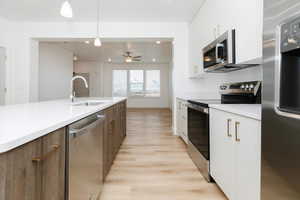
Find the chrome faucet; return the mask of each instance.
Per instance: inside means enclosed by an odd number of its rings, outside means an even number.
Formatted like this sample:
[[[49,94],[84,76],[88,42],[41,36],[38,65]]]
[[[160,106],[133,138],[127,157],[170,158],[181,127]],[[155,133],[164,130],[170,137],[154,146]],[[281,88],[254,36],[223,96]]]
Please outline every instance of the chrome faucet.
[[[70,97],[71,102],[74,102],[75,95],[75,91],[72,90],[74,90],[73,85],[74,80],[79,79],[83,80],[86,88],[88,88],[88,84],[86,79],[82,76],[77,76],[79,75],[75,76],[71,79],[71,82],[70,86],[71,84],[70,91],[71,89],[70,94],[71,92]]]

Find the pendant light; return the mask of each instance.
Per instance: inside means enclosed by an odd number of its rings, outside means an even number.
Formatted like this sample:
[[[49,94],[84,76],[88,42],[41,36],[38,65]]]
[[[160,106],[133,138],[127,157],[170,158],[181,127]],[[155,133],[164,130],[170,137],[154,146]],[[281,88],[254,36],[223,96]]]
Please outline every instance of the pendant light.
[[[71,5],[68,0],[66,1],[64,1],[61,7],[60,13],[61,15],[62,16],[66,18],[72,18],[73,16],[73,11]]]
[[[102,43],[100,39],[99,32],[99,22],[100,8],[100,0],[96,1],[98,2],[97,9],[97,35],[94,42],[94,46],[99,47],[103,46],[102,45]]]

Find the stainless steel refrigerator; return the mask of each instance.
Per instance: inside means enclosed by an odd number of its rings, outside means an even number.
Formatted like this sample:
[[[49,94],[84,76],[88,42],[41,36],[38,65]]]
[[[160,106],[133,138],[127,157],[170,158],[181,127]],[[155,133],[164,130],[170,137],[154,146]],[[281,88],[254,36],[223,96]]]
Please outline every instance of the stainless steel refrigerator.
[[[264,0],[264,22],[263,65],[263,101],[262,124],[262,167],[261,200],[300,200],[300,0]]]

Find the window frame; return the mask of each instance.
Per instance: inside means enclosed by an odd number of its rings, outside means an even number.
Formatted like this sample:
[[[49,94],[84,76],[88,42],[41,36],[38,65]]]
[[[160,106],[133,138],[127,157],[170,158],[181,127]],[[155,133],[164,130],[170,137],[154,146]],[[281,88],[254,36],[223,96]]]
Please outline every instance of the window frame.
[[[162,70],[160,68],[152,67],[145,69],[147,67],[112,67],[112,97],[113,95],[113,89],[114,91],[113,84],[114,80],[113,73],[114,75],[113,71],[118,70],[122,70],[127,72],[127,92],[126,96],[127,98],[144,99],[155,99],[162,98],[162,93],[161,95],[162,88],[162,84],[161,86],[162,81],[161,78],[161,74]],[[146,71],[153,71],[155,70],[159,71],[160,88],[159,95],[160,96],[147,96],[146,93],[146,87],[147,75]],[[143,77],[144,75],[143,84],[143,95],[132,95],[131,91],[130,90],[130,71],[133,70],[139,70],[143,71]]]
[[[113,69],[111,74],[112,80],[112,84],[111,89],[112,97],[114,97],[114,71],[126,71],[126,95],[121,97],[128,97],[128,70],[126,69]]]

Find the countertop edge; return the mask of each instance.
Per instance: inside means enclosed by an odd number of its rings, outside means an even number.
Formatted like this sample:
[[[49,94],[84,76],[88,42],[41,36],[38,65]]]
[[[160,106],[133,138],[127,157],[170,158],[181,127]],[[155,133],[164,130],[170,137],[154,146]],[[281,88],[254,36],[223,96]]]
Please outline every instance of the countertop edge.
[[[95,113],[102,111],[112,106],[127,100],[127,98],[123,98],[121,99],[116,101],[112,103],[107,104],[107,105],[96,108],[96,106],[95,105],[95,110],[85,113],[81,115],[62,122],[55,125],[50,126],[46,128],[33,133],[29,133],[29,134],[17,139],[9,141],[9,142],[0,143],[0,155],[7,152],[12,150],[25,144],[33,141],[50,133],[57,130],[65,127],[77,121]]]
[[[229,107],[233,105],[231,104],[212,104],[208,106],[210,107],[208,108],[211,108],[227,112],[238,115],[243,117],[250,118],[254,120],[261,121],[261,114],[259,113],[249,112],[245,111],[241,111],[241,108],[239,112],[236,108]]]

